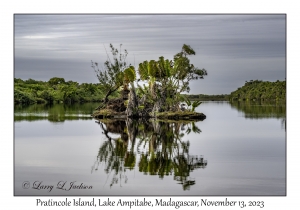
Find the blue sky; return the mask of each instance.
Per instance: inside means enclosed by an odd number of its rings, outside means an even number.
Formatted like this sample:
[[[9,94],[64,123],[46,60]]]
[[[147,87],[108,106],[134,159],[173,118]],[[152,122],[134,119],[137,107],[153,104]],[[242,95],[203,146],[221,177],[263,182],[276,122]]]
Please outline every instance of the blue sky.
[[[52,77],[62,77],[69,80],[92,83],[96,83],[97,79],[90,65],[91,60],[104,64],[106,57],[105,47],[108,51],[110,42],[117,48],[121,43],[123,49],[127,49],[128,53],[127,61],[136,67],[145,60],[158,59],[161,55],[168,59],[172,59],[174,54],[180,51],[183,44],[188,44],[196,51],[196,55],[190,58],[192,63],[199,68],[205,68],[208,72],[208,76],[204,79],[191,82],[191,94],[228,94],[252,79],[273,81],[286,79],[286,18],[285,14],[245,15],[145,15],[24,15],[14,14],[14,76],[17,78],[47,81]]]

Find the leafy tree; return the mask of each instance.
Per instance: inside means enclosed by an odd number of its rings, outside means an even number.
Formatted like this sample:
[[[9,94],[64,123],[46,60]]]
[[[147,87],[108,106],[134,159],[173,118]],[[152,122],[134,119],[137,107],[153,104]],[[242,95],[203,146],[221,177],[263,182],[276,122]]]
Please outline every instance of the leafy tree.
[[[33,79],[30,78],[30,79],[23,81],[27,84],[38,84],[43,82],[41,81],[37,81]]]
[[[46,90],[41,91],[38,95],[39,97],[49,102],[49,103],[53,103],[54,99],[54,98],[51,92]]]
[[[138,70],[141,80],[148,81],[150,90],[150,96],[155,102],[153,109],[154,112],[167,111],[172,110],[176,111],[180,109],[179,104],[182,99],[180,93],[190,91],[189,82],[196,79],[203,79],[207,72],[205,69],[200,69],[191,64],[188,56],[195,55],[195,51],[188,45],[184,44],[180,52],[175,55],[173,60],[164,59],[164,56],[159,57],[158,61],[152,60],[143,62],[139,64]]]
[[[286,81],[278,81],[274,82],[255,80],[251,80],[248,82],[246,81],[243,87],[238,88],[237,90],[232,92],[229,97],[231,101],[239,100],[237,101],[245,100],[249,100],[256,101],[254,100],[268,101],[272,100],[279,101],[285,101],[286,99]]]
[[[97,101],[101,100],[98,98],[103,98],[103,94],[100,89],[98,84],[86,83],[80,84],[77,82],[71,81],[65,82],[64,78],[53,77],[47,82],[38,81],[31,79],[24,81],[20,79],[14,79],[14,90],[15,88],[14,100],[15,104],[19,104],[46,103],[52,103],[56,102],[61,103],[61,102],[70,103],[80,102]]]
[[[110,45],[113,56],[112,61],[108,55],[108,59],[104,65],[104,69],[100,69],[98,63],[92,62],[92,67],[96,73],[101,86],[103,90],[106,94],[102,104],[96,109],[111,109],[118,112],[120,106],[113,105],[113,103],[123,103],[122,100],[124,101],[126,112],[128,117],[144,117],[155,116],[157,112],[172,111],[180,111],[180,103],[183,99],[182,92],[189,92],[190,89],[189,84],[190,80],[203,79],[207,72],[205,69],[199,69],[190,63],[189,56],[197,54],[189,45],[184,44],[180,52],[174,55],[174,60],[165,59],[162,55],[156,62],[155,60],[145,61],[139,64],[138,69],[140,80],[147,82],[147,86],[142,87],[138,84],[136,89],[133,82],[136,80],[135,68],[130,65],[128,67],[125,61],[127,54],[127,50],[124,54],[118,53],[120,52],[111,45]],[[115,100],[116,99],[108,100],[108,96],[122,88],[122,98]],[[201,103],[195,102],[192,107],[193,111]],[[117,108],[118,110],[114,110],[113,107]],[[101,110],[98,115],[101,116]],[[129,96],[125,97],[130,93]]]
[[[65,83],[65,82],[64,78],[52,77],[54,78],[51,78],[48,82],[51,86]]]
[[[36,102],[33,97],[29,94],[25,92],[23,92],[19,90],[15,89],[14,92],[14,103],[17,104],[32,104]]]
[[[14,78],[14,82],[15,84],[18,83],[24,83],[24,81],[22,79],[18,78]]]
[[[187,98],[185,98],[185,102],[189,109],[193,112],[195,111],[195,107],[196,108],[203,102],[197,101],[192,101],[194,102],[191,101]]]
[[[98,63],[96,62],[91,61],[91,66],[94,70],[101,85],[102,89],[106,94],[104,98],[104,103],[108,103],[108,97],[120,88],[124,83],[124,75],[123,73],[125,69],[129,67],[126,62],[126,58],[128,54],[126,48],[122,54],[121,49],[122,44],[121,46],[120,44],[120,53],[118,49],[114,48],[112,44],[110,44],[110,46],[111,52],[113,56],[111,60],[108,54],[107,55],[107,60],[104,64],[104,68],[100,70]]]
[[[84,90],[84,91],[89,92],[92,94],[94,94],[95,93],[97,89],[96,86],[91,83],[82,83],[81,85]]]

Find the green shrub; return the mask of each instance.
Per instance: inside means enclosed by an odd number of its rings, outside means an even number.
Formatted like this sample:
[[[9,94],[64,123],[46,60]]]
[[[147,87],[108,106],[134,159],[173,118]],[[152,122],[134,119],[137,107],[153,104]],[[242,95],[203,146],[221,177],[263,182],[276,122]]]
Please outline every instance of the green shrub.
[[[15,89],[14,92],[14,103],[17,104],[32,104],[36,103],[36,101],[30,94],[26,93],[23,92]]]

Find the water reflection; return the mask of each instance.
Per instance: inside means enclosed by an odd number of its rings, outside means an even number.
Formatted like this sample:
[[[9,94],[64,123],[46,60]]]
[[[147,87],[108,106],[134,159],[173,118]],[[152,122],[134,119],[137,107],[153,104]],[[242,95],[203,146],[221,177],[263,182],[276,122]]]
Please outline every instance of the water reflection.
[[[281,103],[272,103],[252,102],[230,102],[231,106],[244,114],[245,118],[259,119],[260,118],[285,118],[286,114],[286,105]]]
[[[96,103],[85,103],[81,104],[77,103],[72,105],[66,104],[35,104],[27,106],[15,105],[14,108],[14,121],[26,121],[47,120],[55,123],[59,122],[63,122],[66,120],[91,120],[91,114],[95,111],[94,109],[100,104]],[[285,125],[286,123],[286,105],[284,104],[255,102],[230,102],[231,107],[237,110],[242,113],[245,118],[255,119],[266,118],[277,118],[282,119],[282,124]],[[222,104],[226,104],[229,102],[214,102],[214,104],[218,103]]]
[[[98,170],[100,164],[104,165],[104,171],[108,174],[108,178],[112,174],[110,181],[111,188],[115,184],[119,184],[126,183],[128,179],[126,175],[126,170],[133,170],[137,164],[138,171],[146,175],[155,175],[162,179],[166,176],[172,175],[174,180],[183,186],[183,190],[189,190],[191,185],[195,185],[195,181],[190,177],[190,173],[194,170],[200,168],[206,168],[207,162],[201,155],[200,157],[189,154],[190,141],[183,141],[183,137],[192,132],[199,133],[202,131],[192,122],[180,122],[144,121],[140,120],[138,121],[127,119],[126,121],[106,120],[102,120],[98,122],[106,138],[100,148],[97,156],[97,160],[92,167],[92,172]],[[115,134],[118,134],[117,138]]]
[[[65,104],[34,104],[29,106],[15,105],[14,110],[14,121],[30,121],[43,120],[47,120],[54,123],[61,123],[67,120],[90,120],[93,112],[98,103],[86,103],[82,104],[71,104],[73,105]]]
[[[286,131],[286,104],[282,103],[275,103],[277,102],[271,103],[264,102],[258,101],[260,102],[251,101],[253,102],[230,102],[231,106],[232,107],[242,113],[245,118],[253,119],[272,118],[276,118],[281,120],[281,125]]]
[[[233,195],[286,195],[286,136],[284,130],[280,128],[280,123],[285,126],[285,114],[275,107],[269,116],[284,116],[280,118],[272,117],[264,118],[264,112],[256,109],[271,109],[265,107],[249,106],[249,114],[254,113],[260,117],[253,120],[244,117],[245,113],[241,102],[239,110],[228,102],[204,102],[196,111],[206,113],[207,118],[202,123],[180,122],[130,121],[102,121],[98,124],[90,117],[85,120],[67,120],[69,116],[85,115],[89,116],[97,105],[89,104],[76,104],[69,106],[61,104],[54,106],[32,106],[15,108],[15,116],[45,116],[43,121],[28,121],[29,117],[15,123],[14,136],[15,164],[15,195],[50,195],[47,191],[22,188],[22,182],[40,180],[47,184],[55,184],[62,180],[71,181],[75,180],[93,185],[93,191],[76,190],[72,191],[51,191],[52,195],[100,195],[104,196],[117,195],[211,195],[220,195],[224,196]],[[51,121],[51,113],[56,116],[64,116],[65,122]],[[262,104],[258,106],[272,106]],[[206,157],[209,162],[207,166]]]

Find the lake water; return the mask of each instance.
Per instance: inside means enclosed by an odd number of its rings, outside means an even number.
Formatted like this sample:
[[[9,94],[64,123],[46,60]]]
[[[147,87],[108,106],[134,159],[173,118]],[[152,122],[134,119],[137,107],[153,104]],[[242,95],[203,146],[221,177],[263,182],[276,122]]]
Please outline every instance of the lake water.
[[[286,195],[286,105],[267,105],[243,103],[233,104],[226,102],[203,102],[195,111],[203,112],[207,117],[204,121],[193,122],[133,121],[129,120],[119,121],[107,120],[99,122],[89,117],[98,103],[77,104],[71,106],[60,104],[51,106],[41,105],[35,105],[27,107],[15,106],[14,151],[14,195],[93,195],[129,195],[184,195]]]

